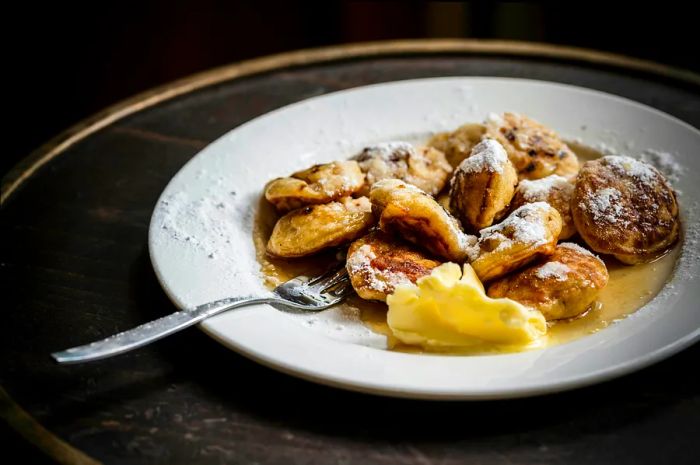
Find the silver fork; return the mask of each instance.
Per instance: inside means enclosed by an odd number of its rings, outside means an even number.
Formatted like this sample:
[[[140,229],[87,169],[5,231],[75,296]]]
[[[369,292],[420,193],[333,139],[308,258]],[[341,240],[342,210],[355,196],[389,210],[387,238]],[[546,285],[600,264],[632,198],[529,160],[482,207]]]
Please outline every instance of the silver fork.
[[[297,310],[309,312],[317,312],[328,308],[342,301],[352,290],[345,266],[335,266],[322,275],[314,278],[298,276],[276,287],[269,296],[259,297],[248,296],[224,299],[204,304],[190,310],[182,310],[98,341],[50,354],[56,361],[62,364],[78,363],[106,358],[138,348],[200,322],[205,319],[229,310],[244,306],[258,304],[270,304],[281,310]]]

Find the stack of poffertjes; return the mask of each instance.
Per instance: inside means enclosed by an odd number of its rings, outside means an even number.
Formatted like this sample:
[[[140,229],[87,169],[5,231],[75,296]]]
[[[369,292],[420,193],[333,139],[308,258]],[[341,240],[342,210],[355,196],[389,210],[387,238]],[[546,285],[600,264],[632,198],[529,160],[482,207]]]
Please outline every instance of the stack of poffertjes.
[[[437,134],[422,148],[403,142],[390,142],[368,147],[350,160],[318,165],[268,183],[264,196],[281,213],[265,249],[270,256],[290,259],[349,244],[345,262],[354,289],[361,298],[382,301],[400,284],[413,283],[443,262],[470,263],[491,297],[506,297],[541,311],[547,320],[571,319],[586,312],[609,279],[605,263],[585,248],[567,240],[578,234],[591,251],[616,257],[621,262],[632,265],[652,261],[670,249],[679,237],[680,224],[676,195],[663,175],[653,166],[626,156],[607,156],[580,164],[575,154],[554,131],[520,114],[491,115],[484,124],[467,124],[450,133]]]

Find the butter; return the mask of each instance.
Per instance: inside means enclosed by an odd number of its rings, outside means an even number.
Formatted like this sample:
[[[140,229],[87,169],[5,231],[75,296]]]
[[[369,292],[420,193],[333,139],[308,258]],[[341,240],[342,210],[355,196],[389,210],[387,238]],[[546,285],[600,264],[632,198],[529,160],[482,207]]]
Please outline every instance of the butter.
[[[387,299],[388,307],[387,322],[394,336],[404,344],[419,345],[426,349],[455,348],[474,348],[488,346],[505,346],[509,349],[516,350],[541,346],[547,330],[546,320],[540,312],[507,298],[493,299],[487,296],[482,284],[469,264],[465,264],[462,272],[456,263],[446,263],[434,269],[430,275],[420,278],[415,285],[409,284],[399,286]]]

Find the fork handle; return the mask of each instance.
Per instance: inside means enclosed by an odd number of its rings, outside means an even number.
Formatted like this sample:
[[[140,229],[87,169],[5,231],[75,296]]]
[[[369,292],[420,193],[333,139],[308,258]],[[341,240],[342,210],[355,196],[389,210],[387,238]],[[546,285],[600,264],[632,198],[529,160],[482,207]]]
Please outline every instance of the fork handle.
[[[199,306],[191,310],[182,310],[141,325],[131,329],[88,344],[53,353],[51,355],[59,364],[70,364],[101,359],[127,352],[145,345],[198,323],[203,320],[219,313],[243,306],[257,304],[278,302],[278,299],[272,297],[242,297],[219,300]]]

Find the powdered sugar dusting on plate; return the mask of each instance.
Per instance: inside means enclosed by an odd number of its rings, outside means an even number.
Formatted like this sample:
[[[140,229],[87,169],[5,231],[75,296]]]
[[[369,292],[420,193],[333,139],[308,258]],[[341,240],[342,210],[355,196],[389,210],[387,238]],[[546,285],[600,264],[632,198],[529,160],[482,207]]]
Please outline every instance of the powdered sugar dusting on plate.
[[[281,315],[291,318],[317,334],[327,337],[331,337],[336,340],[381,349],[387,349],[387,340],[385,336],[374,332],[361,321],[361,309],[350,302],[346,302],[342,305],[338,305],[318,313],[292,313],[280,312]]]
[[[607,157],[616,157],[619,159],[638,160],[644,167],[644,164],[651,165],[664,175],[671,182],[678,182],[686,171],[686,167],[678,161],[677,156],[672,153],[667,151],[648,148],[637,154],[633,155],[634,158],[623,155],[613,147],[599,141],[594,147],[600,152]],[[650,171],[642,169],[648,175]],[[626,171],[626,167],[618,166]]]
[[[252,231],[257,203],[246,195],[241,195],[226,174],[215,170],[199,169],[195,177],[207,186],[203,189],[197,190],[189,189],[185,186],[172,187],[161,198],[155,209],[151,224],[151,247],[157,247],[161,254],[165,254],[193,267],[207,267],[218,271],[209,276],[206,283],[200,283],[199,277],[188,281],[199,283],[189,288],[184,285],[179,298],[187,304],[187,308],[194,307],[203,303],[232,296],[228,290],[231,283],[245,282],[247,291],[253,293],[267,292],[259,275],[259,266],[255,255],[238,253],[243,248],[253,246]]]
[[[161,229],[172,238],[201,252],[211,259],[219,259],[231,254],[234,247],[232,240],[237,237],[238,227],[229,219],[233,214],[234,207],[233,196],[227,197],[205,197],[192,199],[184,192],[176,192],[160,201],[159,215],[158,219]]]
[[[494,112],[489,112],[486,117],[485,122],[487,124],[492,124],[496,126],[502,126],[506,123],[502,115]]]
[[[671,182],[677,182],[684,173],[685,171],[685,167],[676,161],[676,157],[671,153],[663,151],[651,149],[646,149],[640,156],[641,160],[654,166],[666,176]]]
[[[684,288],[684,284],[696,281],[700,274],[700,203],[696,201],[689,204],[681,204],[682,212],[682,218],[684,229],[682,249],[671,278],[655,298],[655,300],[662,299],[672,295],[676,295]]]
[[[700,274],[700,203],[697,200],[686,208],[683,218],[686,227],[685,232],[683,252],[681,258],[677,271],[678,276],[690,280],[696,280]]]

